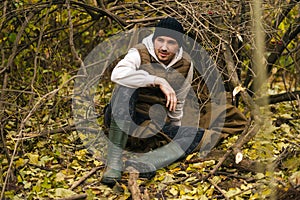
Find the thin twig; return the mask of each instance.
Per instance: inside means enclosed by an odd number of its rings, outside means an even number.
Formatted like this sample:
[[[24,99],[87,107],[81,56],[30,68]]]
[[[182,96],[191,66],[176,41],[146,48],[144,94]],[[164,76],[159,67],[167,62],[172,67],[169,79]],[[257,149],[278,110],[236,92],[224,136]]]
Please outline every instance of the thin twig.
[[[209,182],[221,193],[226,200],[229,200],[229,198],[226,194],[225,192],[224,194],[224,192],[212,179],[208,179]]]
[[[92,170],[90,172],[86,174],[77,181],[73,183],[73,185],[69,188],[72,190],[78,186],[86,180],[86,179],[92,175],[98,170],[104,167],[104,165],[102,166],[100,166],[92,168]]]
[[[69,43],[73,57],[80,63],[80,65],[83,69],[84,75],[87,75],[87,73],[84,63],[78,54],[75,47],[74,40],[73,24],[72,21],[70,5],[70,0],[66,0],[67,9],[68,13],[69,29]]]
[[[46,24],[47,24],[49,12],[50,12],[50,9],[47,9],[47,12],[44,18],[44,19],[41,29],[38,39],[35,55],[34,60],[34,70],[31,82],[31,92],[34,92],[35,89],[34,84],[35,78],[36,80],[38,65],[38,60],[40,52],[40,48],[43,36],[45,29]],[[34,97],[33,95],[29,102],[32,102]]]
[[[34,13],[30,13],[26,20],[23,23],[20,29],[14,42],[12,50],[12,54],[9,56],[6,68],[9,69],[12,64],[17,51],[17,48],[21,39],[22,34],[23,34],[26,27],[31,19],[34,15]],[[5,190],[9,179],[13,163],[14,157],[16,153],[17,147],[19,143],[19,141],[16,142],[15,146],[8,169],[6,175],[5,180],[3,184],[1,193],[0,198],[1,199],[3,199]],[[21,123],[21,129],[23,128],[24,124],[25,123]],[[19,136],[23,135],[22,134],[22,131],[21,130]]]
[[[72,80],[79,76],[74,76],[72,77],[64,83],[58,88],[46,94],[40,98],[22,121],[20,125],[19,133],[17,134],[17,138],[22,138],[23,133],[25,125],[28,120],[41,104],[43,104],[43,101],[50,97],[50,98],[52,97],[58,92],[67,84]],[[11,159],[11,161],[7,170],[7,175],[6,175],[2,190],[0,199],[3,199],[6,186],[8,182],[9,177],[9,173],[10,175],[12,169],[13,163],[14,158],[17,152],[17,149],[19,145],[22,140],[18,139],[15,144],[13,152]]]

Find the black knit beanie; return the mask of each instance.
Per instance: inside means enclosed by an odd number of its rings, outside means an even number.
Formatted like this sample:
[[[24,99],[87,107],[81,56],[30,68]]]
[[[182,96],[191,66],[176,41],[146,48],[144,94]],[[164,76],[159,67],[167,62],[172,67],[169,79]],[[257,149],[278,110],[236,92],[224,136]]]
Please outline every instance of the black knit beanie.
[[[156,26],[153,37],[153,42],[157,36],[166,36],[174,38],[178,43],[180,47],[181,45],[182,47],[182,37],[184,33],[184,30],[181,24],[174,18],[169,17],[162,19]]]

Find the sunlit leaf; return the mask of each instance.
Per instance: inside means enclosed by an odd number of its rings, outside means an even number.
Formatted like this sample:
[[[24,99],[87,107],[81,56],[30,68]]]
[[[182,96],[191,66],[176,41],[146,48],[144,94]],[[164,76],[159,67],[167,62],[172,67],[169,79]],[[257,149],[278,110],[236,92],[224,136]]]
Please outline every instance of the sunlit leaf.
[[[172,174],[167,174],[164,176],[164,180],[163,178],[162,183],[167,183],[175,181],[174,180],[174,175]]]
[[[25,181],[23,182],[24,186],[25,189],[29,189],[31,187],[32,183],[30,182]]]
[[[29,162],[30,164],[39,165],[39,155],[34,153],[27,153],[26,155],[28,156],[29,160]]]
[[[48,157],[47,155],[42,157],[41,156],[39,163],[40,166],[46,166],[44,165],[55,158],[52,157]]]
[[[177,196],[178,194],[178,187],[176,186],[171,186],[171,189],[170,187],[169,191],[173,196]]]
[[[55,196],[58,197],[69,197],[77,194],[77,193],[71,190],[63,188],[56,188],[55,191]]]
[[[184,181],[186,182],[191,182],[197,180],[197,177],[193,176],[189,177],[189,178]]]
[[[58,172],[55,177],[55,181],[60,182],[65,180],[66,176],[66,175],[61,172]]]
[[[28,159],[19,158],[15,163],[15,166],[18,168],[24,166],[28,161]]]
[[[227,196],[230,197],[234,196],[242,191],[238,188],[230,188],[226,193]]]
[[[295,172],[291,175],[290,180],[296,187],[300,186],[300,171],[297,171]]]
[[[261,179],[265,177],[266,176],[262,173],[257,173],[255,176],[256,179]]]
[[[189,154],[186,158],[187,162],[188,161],[192,158],[198,154],[196,153],[192,153],[194,154]]]
[[[51,182],[49,178],[45,177],[43,183],[42,182],[41,186],[46,189],[50,189],[52,187]]]

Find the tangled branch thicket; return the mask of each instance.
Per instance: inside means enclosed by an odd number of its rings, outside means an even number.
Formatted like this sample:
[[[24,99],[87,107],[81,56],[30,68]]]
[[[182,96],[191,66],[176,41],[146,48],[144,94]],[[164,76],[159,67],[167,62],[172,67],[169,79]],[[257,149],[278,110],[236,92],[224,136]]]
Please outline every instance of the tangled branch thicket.
[[[261,94],[253,89],[253,83],[260,80],[253,62],[253,54],[256,50],[255,39],[253,27],[257,22],[253,20],[253,1],[217,0],[205,1],[191,0],[127,1],[93,0],[80,1],[74,0],[65,1],[59,0],[42,2],[38,1],[14,1],[3,0],[0,6],[0,42],[1,60],[0,73],[1,81],[0,108],[1,154],[5,155],[9,167],[1,168],[2,197],[5,190],[13,185],[16,180],[13,171],[17,169],[13,160],[26,148],[30,148],[30,141],[40,137],[47,137],[46,133],[52,133],[74,130],[71,111],[72,85],[82,61],[95,46],[107,38],[120,32],[138,27],[153,27],[158,20],[166,16],[176,17],[183,25],[188,35],[200,44],[212,57],[223,76],[226,90],[231,93],[236,87],[240,88],[241,96],[236,96],[234,104],[238,107],[242,102],[244,113],[256,116],[253,106],[260,106],[265,94]],[[300,106],[299,90],[300,52],[299,36],[300,28],[299,0],[281,1],[264,1],[262,23],[265,36],[265,65],[260,67],[267,69],[269,88],[275,93],[270,96],[270,103],[274,104],[283,101],[291,101],[292,108],[295,112]],[[104,94],[99,105],[102,109],[109,97]],[[196,91],[201,90],[201,85],[195,77]],[[299,115],[294,117],[299,119]]]

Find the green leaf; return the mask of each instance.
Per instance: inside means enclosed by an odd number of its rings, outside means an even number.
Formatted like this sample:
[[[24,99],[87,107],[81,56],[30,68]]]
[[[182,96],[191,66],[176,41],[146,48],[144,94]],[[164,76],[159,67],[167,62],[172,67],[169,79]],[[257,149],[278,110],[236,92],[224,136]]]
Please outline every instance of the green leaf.
[[[8,35],[10,36],[8,38],[10,42],[14,42],[16,38],[17,34],[16,33],[12,33]]]
[[[33,191],[38,193],[39,192],[41,191],[41,182],[39,179],[34,187],[33,185],[33,190],[32,188]]]
[[[39,155],[34,153],[27,153],[26,155],[28,156],[29,160],[29,162],[30,164],[39,165]]]
[[[39,162],[40,167],[41,166],[45,166],[46,163],[54,159],[53,157],[44,156],[42,157],[41,158]]]
[[[16,168],[22,167],[23,166],[27,163],[28,159],[19,158],[15,163]]]
[[[43,183],[42,182],[41,186],[46,189],[50,189],[52,186],[50,181],[49,178],[45,177]]]

